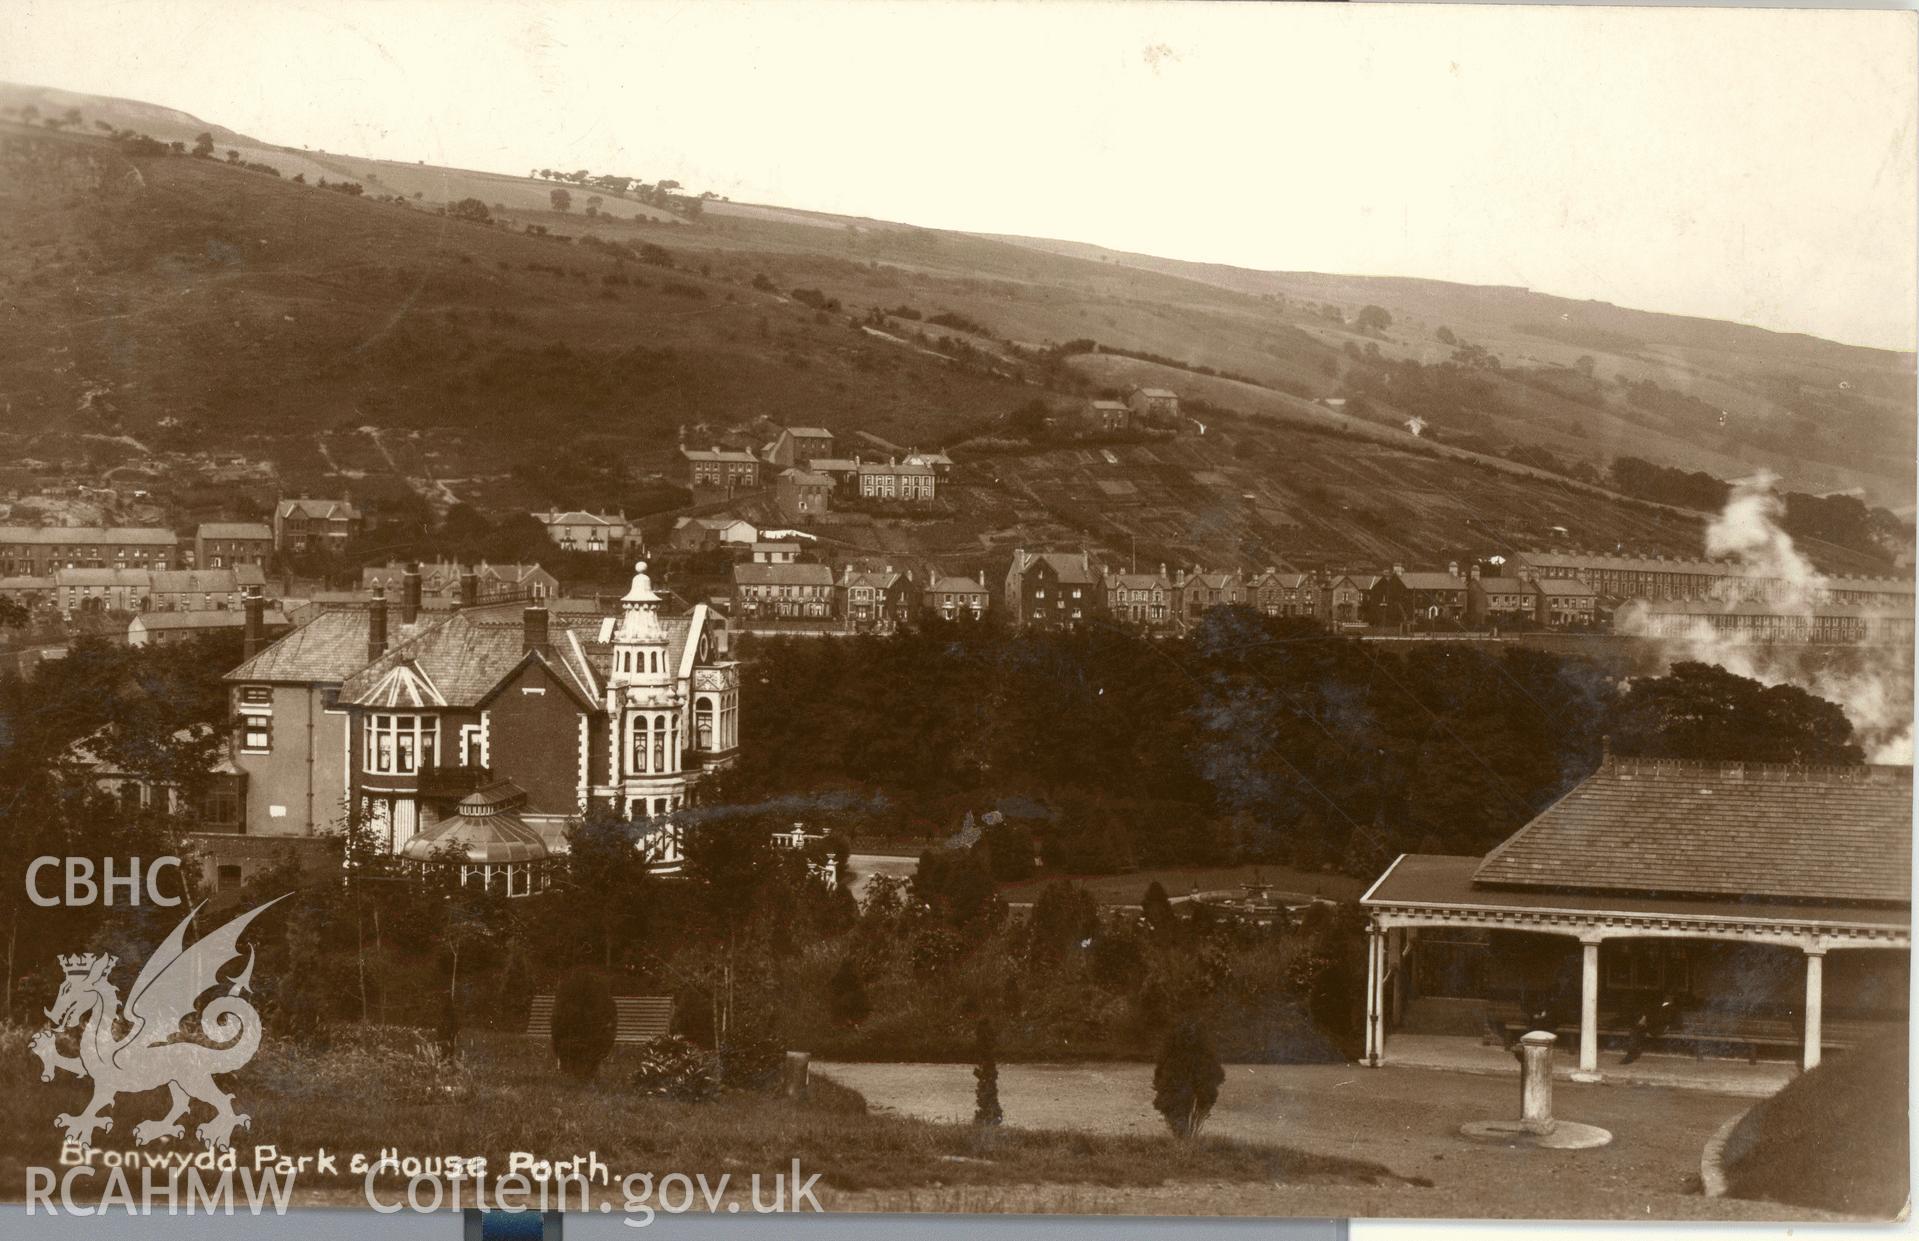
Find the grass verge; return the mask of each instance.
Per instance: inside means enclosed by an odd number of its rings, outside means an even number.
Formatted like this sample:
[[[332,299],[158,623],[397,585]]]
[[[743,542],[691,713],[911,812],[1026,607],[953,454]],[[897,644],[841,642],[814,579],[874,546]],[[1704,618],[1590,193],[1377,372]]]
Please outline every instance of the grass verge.
[[[1153,1186],[1185,1181],[1376,1185],[1402,1182],[1378,1163],[1227,1139],[1176,1140],[1170,1136],[1104,1136],[938,1124],[870,1112],[857,1092],[817,1078],[803,1102],[742,1092],[697,1105],[643,1098],[629,1089],[625,1049],[617,1050],[594,1083],[577,1084],[556,1075],[544,1050],[523,1037],[492,1033],[471,1034],[454,1064],[437,1062],[412,1030],[347,1031],[324,1051],[269,1044],[226,1084],[252,1125],[234,1135],[240,1167],[254,1166],[256,1144],[296,1156],[324,1149],[336,1157],[341,1172],[333,1177],[300,1176],[295,1202],[356,1202],[365,1176],[348,1174],[350,1155],[486,1158],[489,1174],[505,1171],[512,1152],[563,1160],[592,1151],[611,1171],[614,1187],[629,1173],[730,1175],[734,1181],[790,1171],[794,1161],[829,1190],[899,1189],[920,1186],[1051,1184],[1103,1186]],[[52,1083],[39,1082],[37,1063],[24,1056],[7,1057],[0,1071],[0,1199],[20,1200],[27,1166],[57,1167],[60,1151],[53,1115],[85,1106],[87,1085],[63,1074]],[[117,1099],[114,1130],[97,1138],[102,1150],[134,1150],[133,1124],[164,1111],[164,1090]],[[389,1194],[406,1184],[397,1174],[379,1181]],[[187,1117],[189,1135],[205,1108]],[[174,1149],[179,1140],[143,1149]]]
[[[1747,1113],[1726,1140],[1724,1159],[1730,1195],[1793,1204],[1860,1216],[1891,1218],[1902,1209],[1909,1195],[1908,1114],[1909,1076],[1907,1038],[1903,1032],[1838,1055],[1803,1075]]]

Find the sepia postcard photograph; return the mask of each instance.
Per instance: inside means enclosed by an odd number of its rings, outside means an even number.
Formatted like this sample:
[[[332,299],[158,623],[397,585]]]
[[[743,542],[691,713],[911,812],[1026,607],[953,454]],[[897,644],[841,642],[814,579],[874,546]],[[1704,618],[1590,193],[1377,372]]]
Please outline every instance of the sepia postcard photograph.
[[[1919,20],[1912,11],[1320,3],[452,0],[9,0],[0,23],[0,1234],[251,1235],[608,1236],[697,1215],[768,1233],[817,1214],[1448,1219],[1878,1225],[1908,1217],[1919,207]]]

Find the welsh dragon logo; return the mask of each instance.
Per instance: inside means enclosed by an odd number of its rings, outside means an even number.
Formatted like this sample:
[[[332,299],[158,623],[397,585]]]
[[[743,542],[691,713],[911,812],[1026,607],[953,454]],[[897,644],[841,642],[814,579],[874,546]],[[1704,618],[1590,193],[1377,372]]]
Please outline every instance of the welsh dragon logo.
[[[221,994],[197,1009],[201,1041],[190,1041],[182,1025],[206,992],[221,984],[216,974],[239,957],[238,939],[246,926],[282,896],[238,916],[187,946],[184,935],[201,906],[196,906],[152,953],[133,983],[124,1007],[110,977],[119,960],[111,955],[84,954],[59,958],[66,978],[47,1015],[50,1025],[32,1036],[28,1049],[43,1062],[42,1081],[50,1081],[58,1069],[93,1080],[93,1099],[80,1115],[61,1114],[55,1121],[69,1142],[90,1147],[95,1130],[112,1131],[113,1119],[102,1114],[121,1093],[143,1093],[165,1085],[171,1093],[168,1114],[133,1126],[138,1144],[185,1136],[180,1121],[195,1100],[214,1107],[214,1115],[195,1129],[196,1137],[210,1148],[230,1148],[233,1129],[249,1125],[249,1116],[233,1111],[232,1097],[218,1086],[214,1077],[246,1066],[260,1046],[260,1014],[242,994],[249,989],[254,955]],[[77,1058],[61,1055],[56,1046],[58,1033],[81,1023]]]

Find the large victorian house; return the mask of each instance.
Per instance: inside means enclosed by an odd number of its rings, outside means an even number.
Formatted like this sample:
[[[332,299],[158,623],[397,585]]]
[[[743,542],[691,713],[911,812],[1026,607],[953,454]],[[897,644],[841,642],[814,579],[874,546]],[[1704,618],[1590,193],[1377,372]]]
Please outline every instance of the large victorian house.
[[[640,563],[615,616],[594,605],[535,597],[523,602],[469,605],[451,613],[423,613],[411,577],[392,642],[382,594],[364,608],[329,612],[261,651],[228,676],[237,716],[234,764],[248,776],[248,832],[309,835],[325,832],[350,808],[394,851],[421,858],[438,845],[456,845],[476,869],[517,895],[536,864],[565,849],[566,826],[594,807],[648,823],[645,845],[655,865],[671,870],[681,858],[681,838],[672,816],[687,805],[705,774],[728,764],[738,750],[738,682],[723,621],[704,606],[669,610]]]

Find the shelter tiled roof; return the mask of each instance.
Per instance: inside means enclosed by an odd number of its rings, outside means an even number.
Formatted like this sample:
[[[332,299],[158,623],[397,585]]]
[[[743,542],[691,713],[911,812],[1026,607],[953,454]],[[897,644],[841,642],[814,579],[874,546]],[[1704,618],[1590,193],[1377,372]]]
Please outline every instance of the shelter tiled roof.
[[[1455,575],[1443,572],[1415,571],[1407,571],[1396,575],[1400,583],[1409,590],[1424,591],[1440,590],[1445,591],[1463,591],[1466,587],[1465,580]]]
[[[1835,908],[1832,904],[1762,899],[1730,900],[1609,893],[1576,893],[1551,889],[1493,888],[1473,883],[1473,874],[1482,861],[1474,856],[1403,854],[1361,900],[1366,907],[1431,906],[1470,910],[1651,915],[1676,919],[1705,918],[1720,922],[1727,920],[1905,928],[1910,922],[1910,909],[1861,906]]]
[[[1913,793],[1911,768],[1882,766],[1797,766],[1613,758],[1488,855],[1472,876],[1477,885],[1789,901],[1910,903]]]

